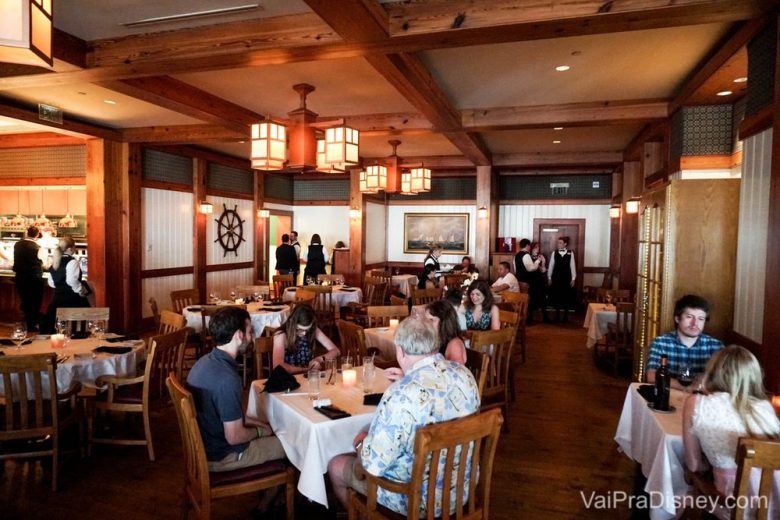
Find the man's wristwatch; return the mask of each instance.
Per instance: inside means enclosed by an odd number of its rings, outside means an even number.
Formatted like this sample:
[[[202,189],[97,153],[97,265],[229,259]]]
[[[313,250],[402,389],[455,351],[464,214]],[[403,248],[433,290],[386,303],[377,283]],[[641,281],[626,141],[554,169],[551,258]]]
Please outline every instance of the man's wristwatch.
[[[256,431],[258,435],[258,438],[262,438],[263,436],[263,431],[261,427],[260,426],[256,426]]]

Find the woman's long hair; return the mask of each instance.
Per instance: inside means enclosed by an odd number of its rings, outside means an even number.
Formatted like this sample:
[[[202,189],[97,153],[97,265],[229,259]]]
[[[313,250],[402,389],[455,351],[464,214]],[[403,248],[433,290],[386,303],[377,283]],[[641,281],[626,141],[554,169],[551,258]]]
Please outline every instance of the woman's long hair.
[[[313,245],[321,245],[321,238],[319,234],[316,233],[312,235],[312,236],[310,244]]]
[[[462,338],[457,316],[456,312],[451,304],[445,300],[437,300],[427,305],[426,310],[430,315],[439,319],[438,330],[438,335],[440,343],[440,352],[444,354],[448,343],[454,338]]]
[[[51,267],[54,271],[58,270],[61,264],[62,257],[68,249],[73,249],[75,246],[75,240],[70,236],[63,236],[58,239],[58,243],[57,247],[53,248],[52,253],[52,263]]]
[[[487,282],[483,280],[474,280],[469,286],[467,292],[467,297],[465,303],[465,308],[471,311],[474,309],[474,304],[471,299],[471,293],[475,290],[479,290],[484,296],[484,300],[482,306],[482,311],[488,313],[490,312],[492,307],[494,304],[494,297]]]
[[[725,392],[729,394],[733,405],[740,416],[750,436],[765,436],[776,437],[780,433],[776,425],[767,425],[755,411],[756,403],[767,400],[767,396],[762,384],[763,376],[762,370],[755,356],[745,348],[738,345],[730,345],[714,353],[706,367],[703,379],[703,387],[707,393],[720,392]]]
[[[289,317],[279,328],[274,335],[285,334],[285,352],[291,354],[297,353],[298,344],[297,325],[305,327],[311,325],[304,337],[312,349],[317,327],[316,316],[312,307],[306,304],[297,304]]]

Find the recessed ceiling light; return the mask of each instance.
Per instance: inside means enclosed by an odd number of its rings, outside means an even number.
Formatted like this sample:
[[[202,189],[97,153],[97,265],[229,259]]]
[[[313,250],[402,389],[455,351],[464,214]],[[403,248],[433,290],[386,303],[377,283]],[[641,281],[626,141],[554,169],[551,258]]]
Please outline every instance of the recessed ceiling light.
[[[559,140],[555,140],[554,139],[553,144],[559,144],[562,142]]]
[[[717,96],[719,96],[723,97],[728,96],[732,94],[732,91],[726,90],[725,91],[721,91],[717,93]]]
[[[563,129],[563,127],[554,127],[553,129],[556,131],[564,130]]]
[[[567,71],[570,69],[570,66],[566,65],[560,65],[556,67],[555,66],[555,70],[560,72]]]
[[[745,76],[741,76],[743,77],[738,77],[733,80],[734,83],[744,83],[748,81],[748,78]]]
[[[81,91],[76,92],[80,95],[86,95],[86,92],[82,91]]]
[[[240,144],[243,144],[247,142],[245,140],[241,140],[237,142]]]
[[[116,101],[110,99],[106,99],[105,101],[104,99],[104,103],[112,105],[115,105],[116,103]]]

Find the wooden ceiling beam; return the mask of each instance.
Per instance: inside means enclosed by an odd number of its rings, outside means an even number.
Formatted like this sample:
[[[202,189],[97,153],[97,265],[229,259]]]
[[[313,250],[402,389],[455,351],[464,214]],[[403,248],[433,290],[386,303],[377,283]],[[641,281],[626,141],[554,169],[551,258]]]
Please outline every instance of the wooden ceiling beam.
[[[200,120],[212,122],[238,132],[243,132],[248,139],[251,124],[265,119],[265,117],[245,108],[183,82],[168,76],[158,76],[130,79],[100,83],[99,85],[118,92]]]
[[[33,132],[31,133],[9,134],[0,135],[0,149],[41,147],[62,146],[67,146],[86,145],[86,140],[82,138],[51,132]]]
[[[590,165],[613,166],[622,163],[624,155],[620,152],[562,152],[558,153],[527,153],[505,154],[494,154],[493,163],[495,168],[518,167],[537,167],[586,166]]]
[[[82,68],[87,67],[87,58],[88,46],[85,41],[55,27],[53,30],[52,50],[54,59]]]
[[[128,128],[121,131],[122,139],[127,142],[134,143],[182,144],[205,142],[235,142],[249,139],[249,135],[245,132],[236,131],[219,125],[207,124],[198,124],[194,125],[175,125]]]
[[[73,133],[87,137],[96,137],[114,141],[122,141],[121,132],[113,129],[81,121],[64,115],[62,124],[41,120],[37,111],[18,104],[10,100],[4,99],[0,99],[0,116],[3,116],[53,128],[60,132]]]

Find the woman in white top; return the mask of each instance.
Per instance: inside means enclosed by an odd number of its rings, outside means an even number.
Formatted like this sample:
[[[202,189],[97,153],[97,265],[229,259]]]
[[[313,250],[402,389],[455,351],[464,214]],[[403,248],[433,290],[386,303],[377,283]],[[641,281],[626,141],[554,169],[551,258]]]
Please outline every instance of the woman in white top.
[[[689,396],[684,405],[683,420],[683,436],[686,468],[694,472],[705,472],[711,464],[715,487],[726,497],[733,494],[737,466],[735,459],[739,437],[772,438],[780,437],[780,423],[764,391],[762,384],[762,370],[755,356],[741,346],[731,345],[714,354],[708,363],[703,378],[703,394]],[[780,490],[776,489],[772,502],[775,508],[780,507]],[[715,516],[728,518],[729,510],[718,511]],[[768,516],[776,519],[771,508]]]

